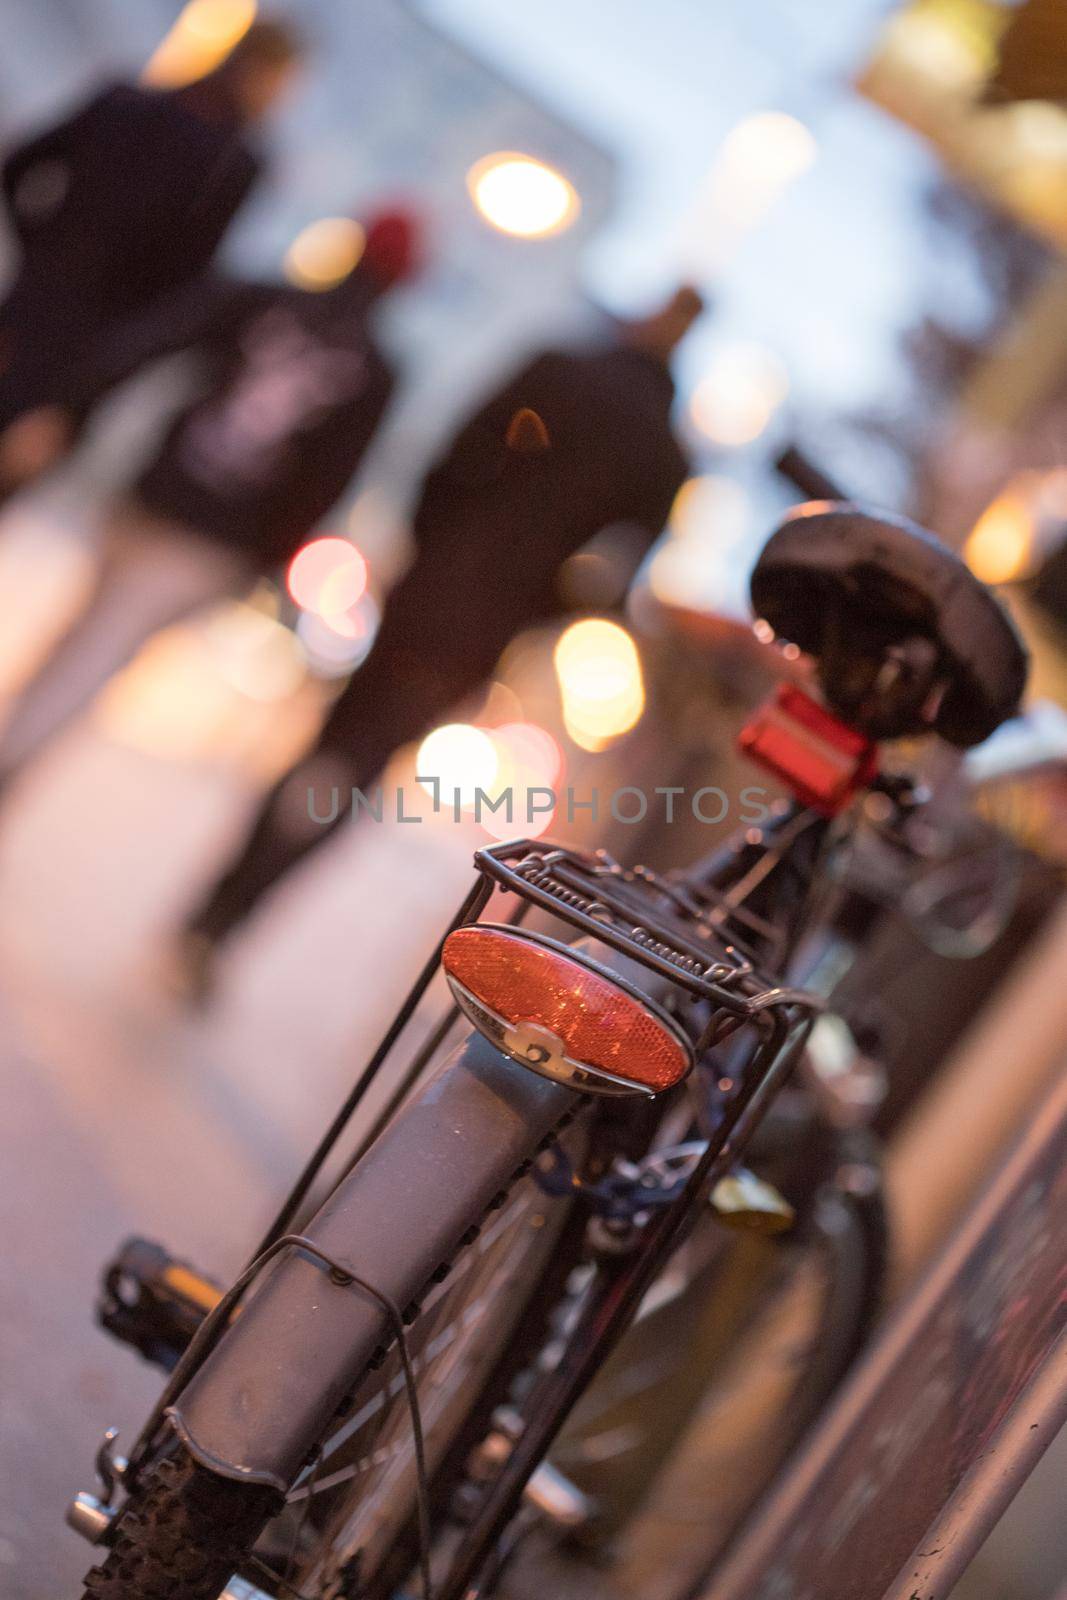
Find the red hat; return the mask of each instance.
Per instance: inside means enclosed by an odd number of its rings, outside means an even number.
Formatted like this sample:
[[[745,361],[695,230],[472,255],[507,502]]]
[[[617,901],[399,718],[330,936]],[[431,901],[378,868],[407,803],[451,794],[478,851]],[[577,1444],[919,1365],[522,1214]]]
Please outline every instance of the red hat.
[[[367,221],[364,247],[361,263],[374,277],[382,288],[388,288],[418,274],[424,264],[423,233],[422,223],[414,211],[398,208],[379,212]]]

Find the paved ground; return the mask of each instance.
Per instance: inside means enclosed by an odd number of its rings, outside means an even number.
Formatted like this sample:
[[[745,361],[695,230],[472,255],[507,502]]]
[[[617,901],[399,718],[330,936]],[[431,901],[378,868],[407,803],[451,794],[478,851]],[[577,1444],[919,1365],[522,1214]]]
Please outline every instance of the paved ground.
[[[91,1309],[98,1268],[114,1245],[133,1230],[161,1239],[224,1275],[239,1262],[283,1186],[334,1109],[441,920],[452,911],[469,879],[469,845],[461,829],[375,827],[339,841],[294,884],[281,915],[266,916],[231,961],[218,1005],[202,1019],[181,1014],[154,979],[151,965],[170,920],[193,893],[251,801],[252,790],[232,772],[148,754],[84,725],[70,735],[12,797],[0,820],[0,1213],[6,1236],[0,1262],[0,1592],[9,1600],[74,1594],[88,1549],[62,1526],[63,1506],[75,1488],[91,1485],[91,1460],[102,1429],[113,1422],[129,1434],[158,1388],[156,1374],[93,1328]]]
[[[187,772],[142,771],[136,797],[145,819],[136,818],[123,767],[144,759],[86,738],[70,751],[70,778],[83,771],[85,803],[75,811],[59,801],[56,770],[31,815],[12,815],[0,848],[0,1067],[3,1109],[3,1216],[8,1245],[0,1254],[4,1391],[0,1401],[0,1475],[8,1487],[0,1503],[0,1589],[9,1600],[71,1593],[86,1551],[61,1525],[61,1508],[73,1489],[86,1484],[95,1440],[109,1422],[131,1429],[156,1389],[156,1377],[130,1352],[114,1348],[92,1325],[90,1313],[96,1272],[111,1246],[132,1230],[165,1240],[223,1275],[237,1264],[278,1193],[336,1104],[418,955],[405,956],[407,910],[425,932],[452,908],[469,873],[460,862],[434,861],[432,904],[425,889],[430,846],[409,845],[420,859],[419,890],[383,916],[386,845],[370,860],[355,840],[344,842],[293,887],[289,918],[266,921],[234,960],[220,1004],[206,1019],[189,1019],[172,1009],[143,973],[166,903],[174,904],[207,861],[216,812],[239,810],[239,795],[204,792]]]

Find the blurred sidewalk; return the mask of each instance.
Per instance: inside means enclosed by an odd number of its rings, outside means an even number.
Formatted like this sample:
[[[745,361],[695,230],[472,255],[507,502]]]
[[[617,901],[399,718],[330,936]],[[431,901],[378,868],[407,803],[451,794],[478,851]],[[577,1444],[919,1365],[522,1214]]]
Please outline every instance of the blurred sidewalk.
[[[149,715],[166,664],[140,660],[127,683],[57,744],[18,786],[0,817],[0,1158],[5,1249],[0,1253],[0,1474],[7,1487],[0,1509],[0,1592],[9,1600],[73,1593],[92,1552],[62,1525],[64,1505],[78,1487],[92,1487],[92,1459],[104,1427],[116,1424],[127,1443],[162,1381],[131,1351],[116,1347],[93,1326],[92,1307],[99,1268],[126,1234],[143,1232],[223,1276],[235,1269],[352,1081],[435,936],[470,882],[474,831],[464,826],[372,824],[342,835],[287,884],[227,961],[217,1005],[201,1018],[184,1014],[152,978],[155,959],[168,930],[206,881],[269,773],[256,774],[256,749],[243,764],[194,756],[180,738],[166,755],[165,718]],[[299,737],[307,710],[285,701],[263,710],[275,736]],[[39,601],[0,585],[0,615],[30,617]],[[30,567],[72,560],[41,544]],[[56,566],[48,593],[54,601],[62,586]]]

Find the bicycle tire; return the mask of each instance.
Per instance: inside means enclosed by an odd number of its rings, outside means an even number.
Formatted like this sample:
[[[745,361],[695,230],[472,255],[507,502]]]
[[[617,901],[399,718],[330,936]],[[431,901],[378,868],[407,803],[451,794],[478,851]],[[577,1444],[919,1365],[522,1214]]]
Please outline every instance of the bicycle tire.
[[[113,1544],[104,1561],[85,1576],[84,1600],[215,1600],[278,1507],[279,1496],[269,1488],[223,1479],[203,1468],[181,1448],[153,1465],[140,1487],[135,1508],[121,1519]]]
[[[688,1446],[679,1438],[676,1458],[663,1464],[662,1477],[618,1533],[612,1561],[604,1567],[605,1586],[648,1594],[654,1600],[694,1600],[713,1579],[714,1572],[775,1477],[857,1355],[884,1287],[885,1253],[879,1199],[873,1195],[865,1206],[834,1194],[834,1226],[814,1222],[808,1241],[798,1249],[787,1244],[776,1282],[760,1284],[743,1330],[737,1334],[734,1356],[714,1378],[693,1414]],[[798,1316],[804,1328],[804,1354],[792,1379],[788,1375],[800,1352],[796,1337]],[[671,1567],[659,1571],[653,1552],[672,1548]],[[816,1304],[810,1300],[816,1276],[821,1282]]]
[[[442,1434],[428,1442],[442,1460],[456,1435],[481,1411],[482,1392],[548,1270],[559,1271],[551,1247],[571,1202],[548,1200],[527,1174],[538,1148],[572,1120],[583,1101],[523,1072],[473,1034],[403,1110],[345,1182],[362,1234],[350,1240],[348,1256],[355,1264],[381,1246],[384,1169],[388,1179],[390,1147],[407,1153],[390,1178],[397,1208],[412,1189],[410,1122],[416,1119],[420,1138],[432,1140],[426,1156],[444,1166],[465,1095],[472,1110],[489,1095],[507,1106],[512,1127],[508,1147],[522,1157],[502,1189],[486,1192],[500,1154],[490,1150],[454,1175],[450,1217],[437,1231],[451,1238],[450,1254],[410,1288],[408,1341],[417,1355],[418,1383],[441,1397],[441,1370],[464,1386],[437,1409]],[[220,1460],[217,1471],[173,1415],[170,1430],[157,1459],[143,1468],[114,1526],[110,1551],[85,1579],[84,1600],[216,1600],[234,1573],[255,1577],[253,1547],[277,1514],[285,1498],[275,1486],[241,1479]],[[323,1483],[323,1527],[311,1519],[308,1532],[323,1542],[332,1536],[348,1498],[354,1506],[369,1493],[358,1453],[366,1433],[380,1455],[383,1435],[400,1436],[410,1421],[403,1384],[396,1381],[396,1344],[387,1336],[368,1348],[344,1409],[333,1409],[319,1439],[319,1450],[348,1428],[347,1452],[357,1452],[357,1470],[339,1487]],[[395,1470],[388,1460],[380,1473],[396,1503],[387,1502],[397,1540],[408,1523],[414,1494],[407,1456]],[[324,1543],[284,1576],[288,1580],[314,1570],[323,1593],[344,1593],[333,1567],[321,1578],[330,1549]],[[257,1302],[269,1303],[271,1294],[260,1291],[222,1336],[210,1360],[217,1360],[230,1339],[247,1340]],[[289,1488],[310,1505],[320,1486],[302,1470]],[[411,1239],[411,1258],[424,1273],[425,1239]],[[354,1427],[366,1405],[369,1391],[382,1397],[369,1420]],[[259,1317],[261,1334],[270,1342],[270,1324]],[[442,1336],[441,1315],[450,1317]],[[324,1496],[332,1488],[337,1506]],[[375,1546],[374,1561],[386,1558]]]

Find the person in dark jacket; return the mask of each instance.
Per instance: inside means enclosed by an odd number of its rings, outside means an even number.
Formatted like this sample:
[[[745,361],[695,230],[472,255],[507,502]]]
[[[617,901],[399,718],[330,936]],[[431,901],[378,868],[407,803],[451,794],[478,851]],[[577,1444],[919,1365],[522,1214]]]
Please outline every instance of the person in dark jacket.
[[[73,404],[69,383],[85,352],[107,331],[196,279],[208,267],[230,223],[262,170],[253,131],[287,86],[301,56],[297,37],[286,24],[266,20],[254,23],[218,68],[198,81],[174,90],[120,83],[100,91],[69,118],[10,152],[0,171],[0,186],[20,255],[15,279],[0,310],[0,493],[21,485],[59,457],[95,396],[81,395]]]
[[[87,607],[19,698],[0,737],[0,783],[13,776],[92,698],[108,677],[131,659],[149,636],[202,606],[245,591],[262,575],[289,561],[349,483],[382,417],[393,387],[393,374],[367,326],[368,311],[383,293],[411,274],[419,261],[415,219],[392,211],[369,223],[361,262],[338,286],[320,293],[276,285],[232,284],[214,300],[216,325],[197,350],[203,370],[202,390],[172,423],[158,452],[106,529],[104,557]]]
[[[614,343],[586,351],[548,351],[536,357],[468,422],[424,483],[414,522],[417,558],[386,602],[383,622],[371,654],[335,702],[313,750],[267,796],[244,847],[185,927],[191,981],[207,980],[214,947],[229,935],[287,870],[326,839],[331,829],[313,819],[309,794],[318,782],[370,789],[394,749],[418,736],[490,676],[503,649],[519,630],[558,615],[563,607],[558,581],[561,566],[605,529],[627,528],[643,552],[660,533],[689,466],[669,421],[675,389],[667,362],[703,306],[695,290],[684,288],[655,316],[622,327]]]

